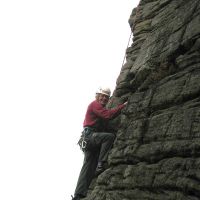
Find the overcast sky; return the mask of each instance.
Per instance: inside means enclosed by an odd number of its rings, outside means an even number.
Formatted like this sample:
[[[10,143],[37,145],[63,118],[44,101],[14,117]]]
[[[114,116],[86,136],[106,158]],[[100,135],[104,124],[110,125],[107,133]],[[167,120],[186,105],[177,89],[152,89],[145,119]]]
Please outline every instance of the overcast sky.
[[[139,0],[29,0],[1,0],[0,5],[0,94],[0,162],[0,199],[5,200],[69,200],[71,194],[73,194],[83,159],[83,155],[76,144],[82,130],[82,124],[87,106],[94,98],[96,89],[102,85],[114,89],[116,80],[120,72],[129,37],[131,32],[128,22],[132,9],[138,5]]]

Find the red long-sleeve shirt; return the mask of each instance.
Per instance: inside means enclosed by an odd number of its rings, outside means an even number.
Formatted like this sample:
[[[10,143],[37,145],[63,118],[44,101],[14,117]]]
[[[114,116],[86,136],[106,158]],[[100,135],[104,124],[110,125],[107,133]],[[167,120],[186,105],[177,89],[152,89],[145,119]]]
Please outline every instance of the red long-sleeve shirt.
[[[97,130],[100,124],[99,122],[102,121],[106,121],[115,117],[120,113],[121,109],[125,107],[125,105],[123,104],[118,105],[116,108],[112,109],[107,109],[100,104],[97,100],[96,100],[89,104],[89,105],[87,109],[86,116],[85,114],[85,119],[83,125],[85,127],[87,126],[97,128]]]

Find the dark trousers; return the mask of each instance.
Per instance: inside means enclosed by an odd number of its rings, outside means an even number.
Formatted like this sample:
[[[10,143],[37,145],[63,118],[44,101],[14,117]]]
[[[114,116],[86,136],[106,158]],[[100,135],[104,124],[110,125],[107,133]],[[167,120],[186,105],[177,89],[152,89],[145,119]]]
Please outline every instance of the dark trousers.
[[[115,135],[111,133],[101,132],[96,132],[94,133],[93,133],[90,139],[90,146],[91,146],[90,150],[85,151],[84,153],[85,155],[83,165],[81,170],[80,173],[75,191],[75,196],[79,195],[81,196],[85,196],[87,195],[87,191],[92,180],[94,176],[98,162],[106,162],[108,157],[109,151],[111,148],[113,144],[115,137]]]

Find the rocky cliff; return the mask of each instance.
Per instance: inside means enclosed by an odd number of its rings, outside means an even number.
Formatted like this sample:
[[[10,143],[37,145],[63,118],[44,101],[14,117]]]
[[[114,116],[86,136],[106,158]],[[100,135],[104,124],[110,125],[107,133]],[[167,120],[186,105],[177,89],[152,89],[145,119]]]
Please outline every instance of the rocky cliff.
[[[129,22],[134,37],[131,45],[126,52],[126,62],[122,68],[119,76],[113,98],[114,104],[120,101],[128,100],[128,104],[121,116],[115,124],[118,130],[116,139],[112,150],[109,157],[109,168],[95,180],[86,200],[200,200],[200,0],[141,0],[139,6],[134,9],[130,17]]]

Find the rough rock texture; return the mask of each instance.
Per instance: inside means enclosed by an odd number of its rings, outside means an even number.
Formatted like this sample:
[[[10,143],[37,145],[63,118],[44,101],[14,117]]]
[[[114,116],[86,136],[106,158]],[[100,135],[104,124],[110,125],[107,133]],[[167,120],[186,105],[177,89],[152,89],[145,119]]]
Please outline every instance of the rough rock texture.
[[[128,104],[120,118],[113,122],[113,127],[117,127],[117,137],[109,157],[109,168],[95,180],[91,186],[91,190],[86,199],[91,200],[200,200],[200,0],[141,0],[139,6],[134,9],[130,17],[129,22],[134,35],[132,45],[127,49],[126,62],[122,68],[117,81],[117,85],[114,93],[113,104],[117,104],[118,102],[128,100]]]

